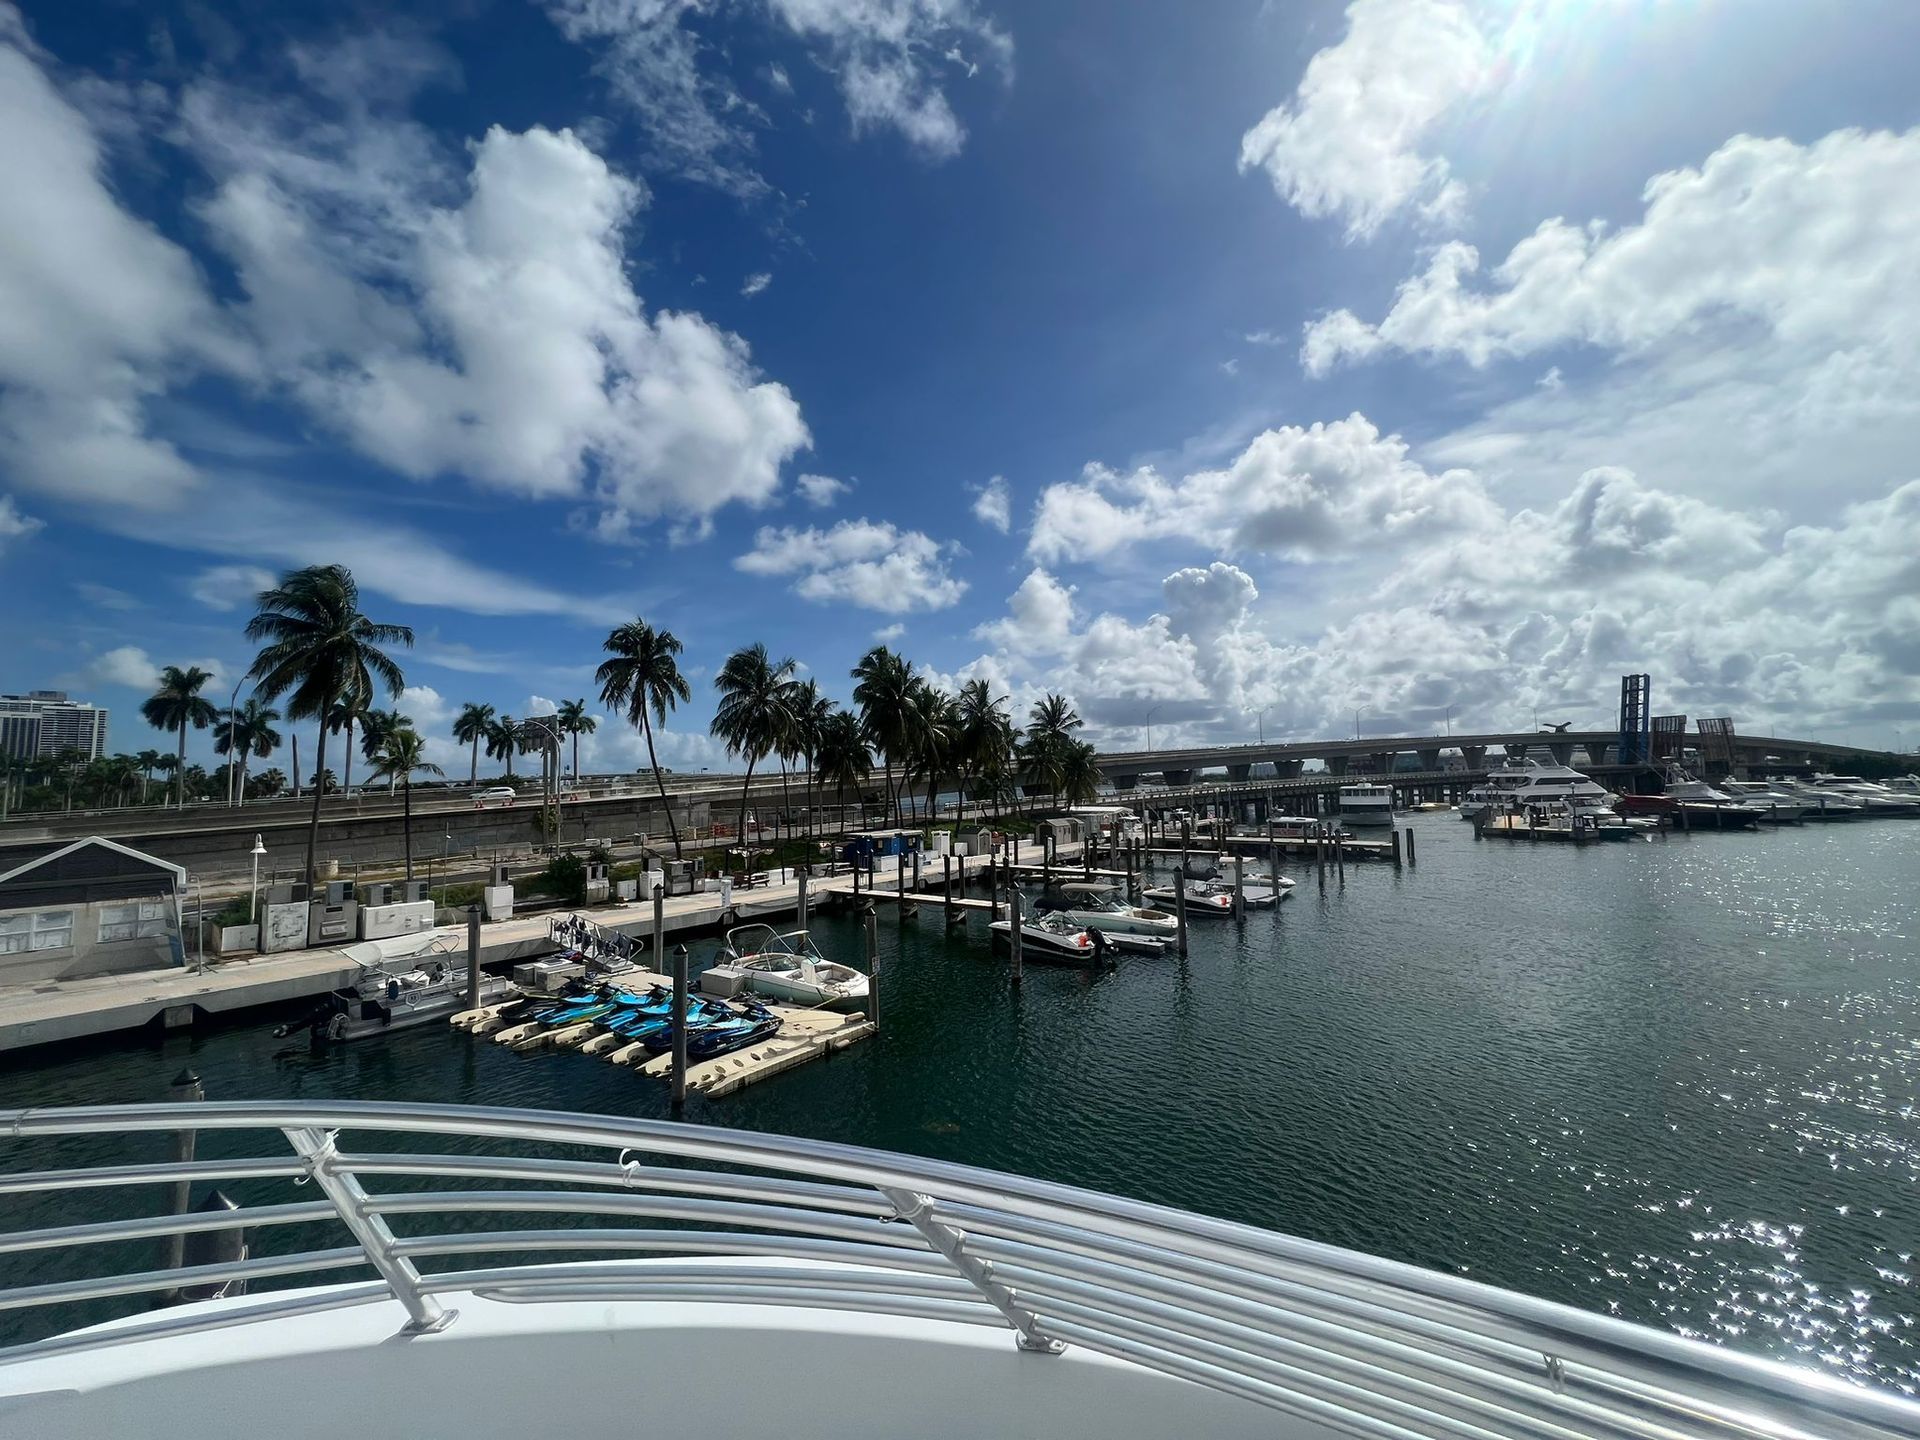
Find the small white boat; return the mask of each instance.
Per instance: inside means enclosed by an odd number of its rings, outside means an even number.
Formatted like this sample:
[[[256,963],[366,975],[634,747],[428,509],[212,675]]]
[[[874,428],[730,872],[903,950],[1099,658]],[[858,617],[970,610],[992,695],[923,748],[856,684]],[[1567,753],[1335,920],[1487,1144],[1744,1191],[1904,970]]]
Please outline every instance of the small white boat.
[[[1069,903],[1063,907],[1054,906],[1041,913],[1056,913],[1078,926],[1099,928],[1103,931],[1168,936],[1177,932],[1177,919],[1171,911],[1126,904],[1118,894],[1118,887],[1110,883],[1091,881],[1073,881],[1055,887]]]
[[[1022,962],[1062,964],[1080,967],[1092,967],[1109,962],[1104,938],[1097,940],[1089,931],[1056,912],[1035,915],[1016,891],[1015,903],[1022,905]],[[1010,918],[990,922],[991,940],[1011,945],[1012,922]]]
[[[1908,794],[1897,792],[1875,782],[1854,776],[1817,773],[1812,778],[1810,788],[1815,794],[1835,795],[1860,806],[1867,816],[1908,815],[1920,813],[1920,794]]]
[[[827,960],[818,952],[805,929],[781,934],[768,925],[756,924],[729,929],[718,962],[744,973],[748,988],[766,997],[809,1006],[857,1008],[866,1005],[870,977],[856,969]]]
[[[1338,795],[1339,818],[1347,825],[1357,827],[1371,827],[1392,826],[1394,819],[1393,790],[1390,785],[1358,783],[1339,787]]]
[[[1183,882],[1186,908],[1189,914],[1231,915],[1233,908],[1231,885],[1224,894],[1214,888],[1214,882],[1188,879]],[[1156,903],[1157,907],[1171,909],[1177,904],[1178,893],[1172,884],[1143,889],[1142,898]]]

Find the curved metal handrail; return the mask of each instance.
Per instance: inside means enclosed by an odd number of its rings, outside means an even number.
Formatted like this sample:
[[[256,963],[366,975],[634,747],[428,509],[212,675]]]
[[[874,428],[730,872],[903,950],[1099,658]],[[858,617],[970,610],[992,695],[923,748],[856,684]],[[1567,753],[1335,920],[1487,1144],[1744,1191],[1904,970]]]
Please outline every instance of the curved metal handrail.
[[[266,1277],[309,1276],[371,1265],[379,1281],[273,1294],[0,1348],[0,1362],[393,1297],[421,1330],[453,1321],[436,1297],[465,1290],[508,1301],[633,1298],[840,1308],[1009,1327],[1026,1350],[1078,1346],[1173,1374],[1351,1434],[1467,1440],[1729,1437],[1820,1440],[1920,1435],[1920,1405],[1838,1379],[1452,1276],[1175,1209],[968,1166],[816,1141],[659,1121],[491,1107],[355,1102],[215,1102],[0,1111],[0,1139],[194,1130],[279,1131],[294,1155],[0,1172],[0,1196],[234,1177],[315,1187],[229,1213],[90,1220],[0,1235],[0,1276],[10,1255],[226,1229],[340,1223],[350,1243],[317,1250],[0,1288],[0,1312]],[[609,1161],[493,1153],[342,1150],[339,1132],[572,1147],[615,1153]],[[415,1261],[504,1254],[542,1257],[478,1269],[418,1270]],[[453,1233],[394,1235],[388,1217],[455,1219]],[[603,1224],[526,1229],[524,1220],[560,1212]],[[430,1187],[366,1191],[363,1177]],[[461,1231],[478,1216],[509,1228]],[[565,1261],[566,1255],[644,1257]]]

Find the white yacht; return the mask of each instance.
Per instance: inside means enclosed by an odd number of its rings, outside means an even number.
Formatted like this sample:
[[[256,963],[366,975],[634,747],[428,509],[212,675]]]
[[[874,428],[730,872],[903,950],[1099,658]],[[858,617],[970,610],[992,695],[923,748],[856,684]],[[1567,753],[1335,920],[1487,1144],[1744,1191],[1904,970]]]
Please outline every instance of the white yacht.
[[[1389,784],[1357,783],[1340,787],[1338,793],[1339,818],[1347,825],[1355,827],[1391,826],[1394,820],[1393,789]]]
[[[0,1110],[8,1151],[0,1193],[57,1196],[48,1223],[0,1235],[8,1251],[49,1259],[0,1295],[20,1322],[0,1346],[0,1431],[37,1440],[110,1440],[149,1433],[207,1440],[319,1440],[392,1435],[438,1440],[628,1433],[824,1440],[1044,1436],[1051,1440],[1397,1440],[1642,1437],[1666,1440],[1910,1440],[1920,1433],[1920,1403],[1891,1389],[1848,1384],[1811,1361],[1795,1365],[1433,1270],[1154,1204],[933,1159],[701,1123],[423,1103],[308,1100]],[[217,1158],[163,1159],[170,1136],[196,1132]],[[245,1183],[240,1207],[210,1209],[209,1183]],[[169,1215],[166,1195],[197,1183],[206,1205]],[[269,1226],[283,1242],[253,1246]],[[232,1294],[269,1277],[274,1289]]]
[[[1016,889],[1014,902],[1021,907],[1022,962],[1060,964],[1079,967],[1092,967],[1107,963],[1107,947],[1090,935],[1086,928],[1057,913],[1036,913]],[[992,942],[1011,946],[1012,919],[990,921],[989,930]]]
[[[1549,801],[1565,801],[1577,812],[1610,811],[1613,797],[1610,792],[1584,774],[1568,766],[1524,759],[1511,761],[1489,772],[1486,783],[1471,790],[1457,808],[1462,818],[1470,820],[1489,808],[1501,811]]]
[[[741,972],[749,989],[763,996],[804,1005],[852,1009],[866,1006],[870,977],[854,968],[829,961],[821,955],[805,929],[781,935],[772,926],[757,924],[730,929],[717,963]]]
[[[1807,780],[1783,778],[1774,782],[1777,788],[1792,796],[1805,806],[1805,818],[1825,820],[1853,819],[1867,814],[1866,805],[1856,798],[1816,786]]]
[[[1722,782],[1721,788],[1734,799],[1764,808],[1768,813],[1766,818],[1782,822],[1796,821],[1804,818],[1807,807],[1805,800],[1767,781],[1744,781],[1730,779]]]
[[[1920,813],[1920,795],[1903,794],[1861,777],[1816,773],[1812,778],[1811,787],[1817,793],[1836,794],[1862,806],[1864,812],[1870,816],[1891,815],[1908,815]]]

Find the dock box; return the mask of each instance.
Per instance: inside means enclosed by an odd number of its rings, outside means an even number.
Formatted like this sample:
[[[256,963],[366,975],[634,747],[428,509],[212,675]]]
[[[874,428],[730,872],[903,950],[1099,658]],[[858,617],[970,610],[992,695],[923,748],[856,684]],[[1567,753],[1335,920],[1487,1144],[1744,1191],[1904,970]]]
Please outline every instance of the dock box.
[[[548,994],[558,993],[570,979],[584,978],[585,970],[581,963],[556,960],[544,960],[515,966],[513,970],[513,979],[516,986],[529,993]]]
[[[747,992],[747,977],[745,972],[733,966],[720,965],[709,968],[697,977],[698,988],[702,994],[718,998],[732,999]]]

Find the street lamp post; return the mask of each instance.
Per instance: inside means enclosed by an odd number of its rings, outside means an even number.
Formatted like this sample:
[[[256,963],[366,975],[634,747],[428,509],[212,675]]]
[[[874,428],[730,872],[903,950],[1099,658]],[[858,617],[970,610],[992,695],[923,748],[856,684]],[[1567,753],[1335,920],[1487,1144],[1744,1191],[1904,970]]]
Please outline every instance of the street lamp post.
[[[1256,713],[1259,743],[1264,746],[1264,715],[1274,707],[1270,705],[1265,707],[1261,707]]]
[[[1446,734],[1449,739],[1451,735],[1451,717],[1453,706],[1450,705],[1446,707]]]
[[[252,864],[252,876],[249,918],[249,924],[257,924],[257,914],[260,859],[267,853],[261,834],[257,833],[251,854]]]
[[[1143,720],[1143,725],[1146,735],[1146,748],[1148,753],[1152,753],[1153,745],[1152,746],[1151,720],[1161,707],[1157,704],[1148,709]]]

